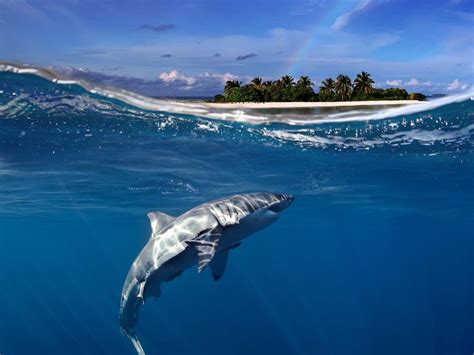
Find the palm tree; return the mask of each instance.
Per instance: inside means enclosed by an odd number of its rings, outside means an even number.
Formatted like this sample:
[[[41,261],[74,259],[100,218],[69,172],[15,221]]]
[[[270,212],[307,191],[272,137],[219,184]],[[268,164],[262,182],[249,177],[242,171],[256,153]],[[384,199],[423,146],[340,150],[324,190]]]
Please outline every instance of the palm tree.
[[[250,82],[253,87],[259,91],[262,91],[263,87],[263,81],[261,77],[256,77]]]
[[[301,76],[298,81],[297,84],[298,85],[305,88],[309,88],[313,86],[314,84],[308,76]]]
[[[225,85],[224,92],[225,101],[232,102],[235,100],[235,95],[237,95],[240,90],[239,88],[241,87],[241,82],[237,80],[228,80]]]
[[[226,92],[233,88],[239,88],[241,86],[241,82],[237,80],[228,80],[225,85],[224,92]]]
[[[323,81],[322,82],[320,88],[320,93],[323,99],[330,100],[332,100],[334,96],[335,92],[335,82],[332,78],[328,78]]]
[[[261,85],[261,88],[260,92],[264,95],[263,96],[265,102],[270,101],[272,101],[272,93],[274,90],[274,86],[277,83],[270,80],[266,80],[268,81],[264,81]]]
[[[350,78],[346,75],[339,75],[337,78],[335,85],[335,91],[337,99],[342,101],[350,99],[352,94],[352,83]]]
[[[266,101],[266,96],[264,90],[266,88],[261,77],[255,77],[250,83],[253,88],[258,91],[259,95],[260,96],[262,101]]]
[[[286,76],[282,76],[281,80],[280,78],[282,84],[286,87],[290,87],[294,85],[295,84],[294,81],[293,77],[292,77],[288,75],[284,75]]]
[[[279,88],[279,87],[283,86],[282,80],[280,79],[278,79],[274,81],[273,80],[272,85],[274,85],[274,86]]]
[[[364,71],[357,75],[357,76],[355,80],[354,81],[354,91],[359,93],[368,94],[369,94],[374,91],[374,89],[372,85],[375,83],[372,79],[370,74]]]
[[[262,85],[263,81],[261,77],[255,77],[250,83],[254,86],[258,86]]]

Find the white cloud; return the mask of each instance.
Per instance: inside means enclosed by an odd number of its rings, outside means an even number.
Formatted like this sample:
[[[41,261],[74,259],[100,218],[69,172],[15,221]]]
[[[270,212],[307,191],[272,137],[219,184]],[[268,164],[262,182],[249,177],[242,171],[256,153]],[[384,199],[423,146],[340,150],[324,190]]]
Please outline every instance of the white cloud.
[[[186,74],[175,69],[168,72],[163,72],[159,75],[159,79],[169,86],[171,83],[174,90],[185,90],[185,91],[197,89],[210,88],[217,88],[224,85],[228,80],[238,80],[239,77],[230,73],[214,73],[206,72],[203,74],[192,76]]]
[[[388,80],[387,79],[386,84],[392,86],[400,86],[413,87],[417,86],[430,87],[433,85],[431,81],[420,82],[418,79],[413,78],[408,81],[404,82],[401,80]]]
[[[360,0],[357,5],[353,9],[349,11],[344,13],[338,17],[336,19],[332,25],[331,28],[334,30],[339,30],[347,26],[351,19],[354,15],[365,10],[372,2],[372,0]]]
[[[196,78],[189,76],[188,76],[182,72],[180,72],[176,70],[171,70],[173,71],[166,72],[162,72],[159,76],[160,79],[167,83],[172,83],[176,81],[180,81],[186,83],[187,86],[191,86],[196,82]]]
[[[417,86],[419,85],[419,81],[417,79],[413,78],[412,79],[405,83],[405,85],[410,86]]]
[[[469,85],[465,83],[460,82],[458,79],[455,79],[452,83],[448,85],[447,89],[448,91],[465,90],[469,87]]]
[[[218,81],[221,81],[224,85],[227,81],[234,80],[238,80],[239,78],[239,77],[230,73],[219,74],[217,73],[212,73],[206,72],[203,77],[215,79]]]

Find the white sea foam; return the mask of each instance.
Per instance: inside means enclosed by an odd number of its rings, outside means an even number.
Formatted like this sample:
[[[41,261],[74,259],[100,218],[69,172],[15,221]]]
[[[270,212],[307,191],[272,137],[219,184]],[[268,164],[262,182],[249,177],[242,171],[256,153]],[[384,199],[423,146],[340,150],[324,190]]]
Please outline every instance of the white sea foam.
[[[413,130],[392,134],[388,134],[382,135],[382,138],[388,139],[389,141],[393,143],[397,141],[404,142],[409,141],[407,142],[417,141],[421,143],[433,143],[439,141],[451,142],[455,142],[461,139],[469,139],[469,137],[474,131],[474,123],[458,130],[451,131],[431,130]]]
[[[361,137],[347,137],[335,135],[323,136],[319,136],[317,131],[312,129],[288,130],[270,130],[264,129],[260,131],[262,135],[284,142],[292,142],[302,146],[309,146],[321,148],[336,147],[340,149],[370,149],[379,146],[388,146],[407,145],[416,142],[422,145],[431,145],[437,142],[450,143],[460,143],[463,141],[468,141],[474,132],[474,123],[468,126],[457,130],[449,131],[415,129],[391,134],[385,134],[369,139]]]
[[[56,82],[59,84],[70,85],[74,85],[78,84],[78,82],[74,80],[57,80]]]
[[[19,69],[18,68],[17,73],[21,74],[25,74],[29,73],[30,74],[34,74],[38,72],[38,70],[36,69],[27,68],[23,69]]]

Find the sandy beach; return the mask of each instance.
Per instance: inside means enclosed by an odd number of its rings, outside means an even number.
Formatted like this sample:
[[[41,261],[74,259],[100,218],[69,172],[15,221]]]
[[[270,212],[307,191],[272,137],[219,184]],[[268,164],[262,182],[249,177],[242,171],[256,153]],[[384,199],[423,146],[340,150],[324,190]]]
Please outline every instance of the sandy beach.
[[[253,102],[243,103],[203,103],[204,106],[211,108],[234,109],[282,109],[305,108],[346,107],[373,106],[394,106],[418,104],[423,101],[411,100],[373,100],[371,101],[350,101],[328,102],[277,102],[257,103]]]

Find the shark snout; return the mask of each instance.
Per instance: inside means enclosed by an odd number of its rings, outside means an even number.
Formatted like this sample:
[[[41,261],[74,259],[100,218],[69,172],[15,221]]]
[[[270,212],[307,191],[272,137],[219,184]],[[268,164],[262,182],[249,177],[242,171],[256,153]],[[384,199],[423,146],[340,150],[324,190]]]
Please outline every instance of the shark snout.
[[[280,212],[289,207],[293,202],[295,198],[291,195],[287,194],[277,194],[279,202],[271,206],[270,210],[274,211],[275,212]]]

